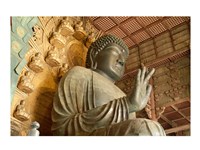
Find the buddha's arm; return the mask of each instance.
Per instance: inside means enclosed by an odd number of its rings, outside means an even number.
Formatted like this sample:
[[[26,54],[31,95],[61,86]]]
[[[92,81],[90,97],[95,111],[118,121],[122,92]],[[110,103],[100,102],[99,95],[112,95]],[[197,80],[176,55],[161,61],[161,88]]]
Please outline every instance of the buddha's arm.
[[[126,98],[124,97],[122,98],[111,101],[108,103],[98,107],[92,109],[86,112],[84,112],[81,114],[80,114],[82,121],[82,123],[89,127],[93,129],[98,129],[96,128],[104,127],[111,124],[120,122],[128,119],[129,110]]]

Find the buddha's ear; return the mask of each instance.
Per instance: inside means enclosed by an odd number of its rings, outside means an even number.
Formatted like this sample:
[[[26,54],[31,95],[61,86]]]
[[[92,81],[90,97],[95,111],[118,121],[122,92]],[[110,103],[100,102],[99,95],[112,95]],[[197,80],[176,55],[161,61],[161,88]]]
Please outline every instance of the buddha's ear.
[[[92,68],[95,69],[97,68],[97,62],[95,61],[94,60]]]

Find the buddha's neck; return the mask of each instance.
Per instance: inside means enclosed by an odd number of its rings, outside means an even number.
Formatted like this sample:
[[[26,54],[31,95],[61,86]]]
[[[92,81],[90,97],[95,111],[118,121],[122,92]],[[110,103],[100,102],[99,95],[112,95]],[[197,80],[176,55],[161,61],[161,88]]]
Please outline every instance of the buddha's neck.
[[[98,69],[95,69],[94,71],[100,74],[109,80],[113,83],[115,83],[115,79],[114,81],[112,78],[102,71]]]

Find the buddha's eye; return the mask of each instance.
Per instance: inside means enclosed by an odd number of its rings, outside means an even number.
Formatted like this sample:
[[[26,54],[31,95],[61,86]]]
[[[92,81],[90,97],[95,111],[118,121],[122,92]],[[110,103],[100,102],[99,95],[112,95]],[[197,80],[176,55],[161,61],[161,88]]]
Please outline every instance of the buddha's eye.
[[[122,66],[124,66],[125,63],[121,60],[119,59],[116,61]]]

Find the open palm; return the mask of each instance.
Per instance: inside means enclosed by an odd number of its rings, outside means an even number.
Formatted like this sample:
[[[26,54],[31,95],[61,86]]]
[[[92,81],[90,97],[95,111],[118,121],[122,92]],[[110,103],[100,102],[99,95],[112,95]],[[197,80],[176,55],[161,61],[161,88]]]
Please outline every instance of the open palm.
[[[146,105],[148,101],[151,91],[152,87],[149,83],[148,84],[149,80],[155,71],[154,67],[149,73],[146,67],[143,67],[141,71],[141,69],[139,69],[136,80],[136,83],[130,97],[130,107],[129,107],[131,112],[135,111],[134,112],[142,110]]]

